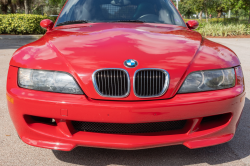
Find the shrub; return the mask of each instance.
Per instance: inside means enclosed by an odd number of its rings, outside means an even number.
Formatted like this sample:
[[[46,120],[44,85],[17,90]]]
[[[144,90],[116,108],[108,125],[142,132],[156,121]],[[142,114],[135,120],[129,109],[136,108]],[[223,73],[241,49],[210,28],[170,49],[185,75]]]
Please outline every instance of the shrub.
[[[50,19],[54,22],[56,18],[54,18],[46,16],[39,15],[25,14],[8,14],[6,15],[0,15],[0,34],[44,34],[46,30],[42,29],[40,26],[40,22],[44,19]]]
[[[237,18],[212,18],[207,20],[209,21],[208,22],[213,23],[228,22],[226,23],[231,22],[237,22],[240,20]],[[197,19],[184,19],[185,23],[186,22],[190,20],[196,20],[201,23],[205,23],[206,21],[206,19],[201,19],[203,20]]]
[[[245,21],[240,21],[240,20],[236,18],[232,18],[228,19],[229,18],[223,19],[225,18],[214,18],[209,20],[207,23],[205,19],[200,20],[196,19],[200,24],[198,28],[199,29],[195,29],[204,36],[219,36],[224,37],[229,36],[246,35],[250,35],[250,24],[249,24]],[[190,20],[189,19],[185,19],[186,22]]]
[[[40,27],[40,21],[44,19],[50,19],[55,22],[56,18],[57,17],[51,17],[39,15],[25,14],[13,14],[1,15],[0,13],[0,34],[43,34],[47,31]],[[222,18],[216,19],[218,18],[211,18],[207,24],[206,19],[202,19],[201,23],[199,19],[195,19],[200,22],[200,26],[199,27],[196,31],[200,32],[203,36],[225,36],[246,35],[250,35],[250,25],[235,18],[227,19]],[[189,19],[185,19],[186,23]]]

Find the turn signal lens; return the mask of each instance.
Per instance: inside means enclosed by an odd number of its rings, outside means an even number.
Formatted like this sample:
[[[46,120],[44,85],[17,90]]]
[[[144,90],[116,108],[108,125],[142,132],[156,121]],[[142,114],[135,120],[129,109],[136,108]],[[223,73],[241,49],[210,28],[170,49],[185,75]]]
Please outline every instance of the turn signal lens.
[[[14,99],[7,94],[6,93],[6,97],[9,102],[13,104],[14,104]]]
[[[237,85],[244,85],[244,77],[243,73],[242,68],[243,67],[239,66],[235,68],[236,73],[237,77]]]

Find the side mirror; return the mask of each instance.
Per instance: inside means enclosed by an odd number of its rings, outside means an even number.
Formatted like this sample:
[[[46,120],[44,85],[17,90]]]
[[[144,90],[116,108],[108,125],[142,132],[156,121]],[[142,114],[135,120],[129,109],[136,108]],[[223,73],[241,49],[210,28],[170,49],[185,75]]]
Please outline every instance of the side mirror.
[[[52,21],[48,19],[45,19],[40,22],[40,26],[44,29],[47,29],[45,30],[49,31],[53,28],[54,24],[53,21]]]
[[[195,20],[191,20],[187,22],[186,25],[187,25],[189,29],[197,29],[199,25],[199,22]]]

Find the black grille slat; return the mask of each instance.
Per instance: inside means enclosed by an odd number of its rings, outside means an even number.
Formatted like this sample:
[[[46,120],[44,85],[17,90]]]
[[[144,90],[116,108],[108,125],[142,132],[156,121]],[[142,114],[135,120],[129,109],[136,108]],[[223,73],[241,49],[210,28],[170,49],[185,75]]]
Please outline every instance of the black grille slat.
[[[116,96],[116,86],[117,86],[115,78],[116,74],[115,76],[115,71],[111,71],[113,72],[113,80],[114,90],[114,94],[111,95]]]
[[[134,87],[134,91],[137,97],[153,97],[161,95],[164,91],[165,85],[167,82],[164,81],[166,81],[166,77],[168,77],[165,71],[157,69],[142,69],[144,70],[140,70],[135,74]]]
[[[156,71],[156,78],[155,76],[156,84],[156,88],[155,86],[156,89],[156,93],[158,90],[158,81],[157,83],[158,77],[158,71]]]
[[[143,133],[162,132],[174,130],[178,130],[183,129],[186,123],[186,120],[181,120],[179,121],[157,122],[151,123],[138,123],[134,124],[114,123],[104,123],[90,122],[72,121],[72,124],[74,128],[78,131],[94,132],[99,133],[103,133],[122,134]]]
[[[146,71],[147,73],[147,87],[149,86],[149,82],[148,71]],[[150,94],[149,93],[149,89],[150,88],[146,88],[146,95],[149,96]]]
[[[118,90],[117,88],[118,94],[119,96],[121,94],[120,89],[120,84],[119,79],[120,75],[118,70],[117,73],[116,77],[118,84],[117,82],[118,86]]]
[[[101,70],[94,73],[94,77],[95,81],[94,85],[99,94],[103,96],[110,97],[125,97],[126,94],[127,96],[129,89],[129,83],[128,85],[129,79],[127,74],[124,70],[118,69],[103,69],[105,70]]]
[[[144,91],[143,95],[145,96],[146,95],[145,90],[146,92],[146,83],[145,78],[146,80],[145,71],[143,71],[144,75]]]
[[[113,92],[112,96],[116,96],[116,88],[115,75],[115,71],[112,71],[113,75],[112,73],[112,81],[114,89],[114,94]]]
[[[159,85],[158,87],[160,90],[161,86],[161,74],[162,73],[158,72],[158,76],[159,80],[158,79]]]
[[[136,75],[135,78],[137,81],[138,79],[137,83],[137,85],[138,83],[137,88],[139,92],[138,93],[142,92],[141,91],[141,87],[142,88],[140,79],[141,79],[140,75]]]
[[[124,81],[123,80],[124,84],[124,88],[123,86],[124,92],[126,92],[127,82],[126,81],[126,77],[125,73],[123,73],[123,77]]]
[[[122,74],[120,70],[119,74],[120,88],[121,93],[123,93],[122,88],[123,90],[122,81]]]
[[[105,91],[104,84],[104,79],[103,81],[104,77],[103,72],[101,72],[101,81],[103,82],[102,85],[102,93],[106,93],[103,91]]]
[[[150,75],[149,76],[150,82],[149,87],[151,87],[152,87],[151,84],[151,79],[152,81],[151,76],[151,72],[150,70]],[[152,94],[152,91],[151,93],[152,89],[150,88],[149,91],[150,94]]]
[[[152,77],[153,81],[153,88],[152,89],[154,95],[155,90],[154,92],[155,86],[154,87],[155,78],[154,72],[155,72],[154,70],[153,73],[153,79]]]
[[[140,97],[142,94],[142,86],[143,88],[142,83],[143,82],[142,79],[143,75],[142,77],[142,73],[143,72],[139,73],[141,76],[141,88]]]
[[[106,95],[107,93],[107,80],[105,79],[107,79],[105,71],[104,72],[104,84],[105,90],[104,88]]]
[[[110,83],[111,81],[110,87],[112,90],[112,92],[110,96],[113,96],[114,92],[114,90],[113,86],[114,88],[113,83],[113,79],[112,81],[113,77],[113,71],[110,71],[111,75],[110,76]]]
[[[107,83],[108,91],[108,95],[111,95],[112,94],[111,85],[110,87],[111,83],[110,85],[111,82],[110,77],[111,79],[110,73],[111,75],[110,71],[107,71],[107,81],[108,79]]]
[[[163,72],[162,74],[162,85],[164,88],[165,80],[165,76],[164,78],[165,74]]]
[[[118,71],[116,71],[116,75],[117,87],[117,96],[121,95],[119,93],[119,84],[118,75]]]

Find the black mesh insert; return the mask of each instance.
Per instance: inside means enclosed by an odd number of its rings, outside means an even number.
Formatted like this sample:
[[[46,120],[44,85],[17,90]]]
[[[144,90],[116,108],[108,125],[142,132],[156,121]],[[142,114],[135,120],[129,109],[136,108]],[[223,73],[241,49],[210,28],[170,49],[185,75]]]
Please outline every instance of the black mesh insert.
[[[104,123],[88,122],[72,121],[72,124],[74,128],[78,131],[94,132],[99,133],[106,133],[121,134],[140,133],[145,133],[160,132],[174,130],[178,130],[183,129],[186,123],[186,120],[182,120],[180,121],[172,121],[164,122],[144,123],[129,124],[115,123]]]
[[[117,20],[116,19],[120,20],[127,19],[125,20],[129,19],[133,19],[132,18],[135,13],[137,6],[133,5],[121,6],[116,6],[109,4],[105,4],[101,5],[101,7],[102,13],[105,19],[113,19]]]

